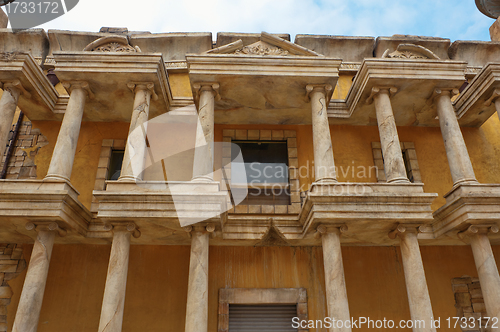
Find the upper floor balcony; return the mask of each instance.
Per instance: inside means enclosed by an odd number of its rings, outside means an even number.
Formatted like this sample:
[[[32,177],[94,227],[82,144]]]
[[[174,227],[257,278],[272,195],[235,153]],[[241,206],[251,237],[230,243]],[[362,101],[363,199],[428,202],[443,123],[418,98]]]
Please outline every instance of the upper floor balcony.
[[[460,244],[457,233],[472,225],[495,224],[500,208],[500,189],[494,166],[484,161],[496,157],[498,121],[492,117],[500,105],[497,80],[498,64],[487,64],[499,51],[490,51],[499,45],[488,43],[454,42],[436,38],[391,37],[367,38],[298,35],[293,44],[287,35],[255,34],[220,34],[214,46],[210,34],[124,34],[27,31],[0,61],[0,78],[4,92],[0,104],[2,119],[0,143],[5,143],[17,107],[48,137],[49,145],[38,150],[36,180],[0,180],[0,218],[10,231],[3,234],[11,240],[29,241],[31,233],[23,226],[55,222],[66,235],[61,241],[100,243],[111,237],[111,227],[132,222],[141,234],[136,243],[189,243],[187,231],[191,225],[205,225],[215,234],[214,243],[316,245],[325,226],[347,230],[343,242],[355,245],[390,245],[395,241],[386,236],[399,225],[420,228],[419,238],[427,244]],[[53,85],[46,75],[49,69],[61,83]],[[0,38],[13,38],[7,31]]]

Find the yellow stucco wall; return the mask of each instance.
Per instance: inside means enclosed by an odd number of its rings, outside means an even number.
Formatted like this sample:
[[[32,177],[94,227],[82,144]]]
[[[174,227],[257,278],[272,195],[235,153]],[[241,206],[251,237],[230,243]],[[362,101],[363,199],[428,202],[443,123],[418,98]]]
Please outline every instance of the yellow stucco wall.
[[[224,287],[307,287],[309,301],[309,315],[311,319],[322,319],[325,315],[324,280],[321,247],[273,248],[232,247],[210,247],[209,331],[215,332],[217,324],[217,291]],[[189,246],[132,246],[131,252],[123,331],[183,331],[189,260]],[[87,245],[55,245],[39,327],[39,332],[97,331],[110,247]],[[347,287],[352,317],[369,316],[373,318],[409,319],[409,311],[399,249],[392,247],[343,247],[343,253]],[[464,275],[478,276],[469,246],[431,247],[421,248],[435,315],[444,319],[455,315],[454,301],[450,279]],[[433,205],[434,210],[444,204],[443,195],[451,189],[452,184],[441,134],[439,128],[399,127],[400,140],[414,142],[426,192],[435,192],[439,194]],[[129,124],[83,122],[79,139],[71,181],[81,194],[80,199],[86,207],[90,206],[102,139],[126,139]],[[330,125],[336,165],[340,168],[339,181],[376,182],[375,175],[362,178],[347,171],[347,167],[374,166],[370,142],[379,141],[377,126],[365,127]],[[500,122],[494,115],[480,128],[462,128],[478,180],[485,183],[500,183]],[[300,125],[295,126],[215,125],[215,140],[222,141],[222,129],[289,129],[297,131],[299,167],[313,166],[312,126]],[[46,175],[60,126],[59,122],[35,121],[32,128],[39,128],[50,144],[41,148],[36,158],[38,179]],[[14,291],[14,296],[8,310],[8,322],[12,325],[24,278],[24,274],[10,282]],[[175,95],[190,96],[185,76],[179,75],[173,91]],[[300,177],[300,184],[306,189],[312,182],[314,177],[310,174]],[[351,77],[342,78],[341,85],[349,85]],[[32,246],[25,246],[25,256],[29,258]],[[500,247],[494,247],[497,262],[500,256]]]
[[[217,332],[218,289],[223,288],[262,288],[303,287],[307,289],[309,319],[323,319],[326,314],[322,252],[321,247],[210,247],[209,266],[209,332]],[[124,332],[178,332],[184,330],[190,246],[131,246],[123,329]],[[98,326],[110,247],[105,245],[55,245],[50,267],[38,331],[43,332],[95,332]],[[399,320],[410,318],[404,277],[399,247],[343,247],[343,255],[346,283],[351,316]],[[451,247],[422,247],[422,256],[435,317],[443,320],[456,315],[454,297],[451,286],[451,279],[465,275],[477,276],[470,247],[465,246]],[[25,273],[10,282],[14,292],[12,302],[8,309],[8,325],[12,327]],[[24,250],[26,257],[30,256],[32,246],[26,245]],[[500,246],[493,246],[499,264]]]
[[[71,178],[71,182],[76,189],[80,192],[79,200],[89,209],[92,201],[92,193],[94,186],[101,148],[103,139],[126,139],[128,134],[129,123],[89,122],[82,122],[80,133],[77,145],[73,168]],[[32,128],[36,128],[40,129],[41,133],[47,137],[49,144],[41,148],[35,158],[35,162],[37,166],[37,179],[43,179],[46,175],[49,167],[52,154],[57,138],[61,123],[53,121],[32,121]]]
[[[371,143],[379,141],[378,127],[374,126],[360,126],[330,125],[332,143],[339,181],[360,182],[376,182],[375,172],[369,172],[369,168],[374,166]],[[401,141],[414,142],[425,191],[438,193],[439,197],[434,202],[432,208],[436,210],[445,203],[443,196],[451,189],[452,183],[441,133],[439,128],[415,127],[397,127]],[[80,200],[88,209],[90,206],[102,139],[126,139],[129,123],[105,123],[83,122],[80,134],[71,180],[76,189],[80,191]],[[500,164],[495,161],[500,160],[500,124],[497,116],[493,115],[481,128],[462,128],[463,133],[478,180],[483,183],[500,183]],[[308,125],[283,126],[271,125],[215,125],[215,141],[222,142],[222,129],[289,129],[297,131],[298,156],[299,165],[303,170],[300,179],[301,190],[307,190],[314,179],[314,173],[305,169],[313,170],[313,156],[312,127]],[[48,139],[49,144],[41,149],[36,157],[37,177],[42,179],[46,174],[60,125],[60,122],[35,121],[32,128],[39,128]],[[173,95],[179,97],[191,97],[191,92],[188,75],[180,73],[169,75]],[[338,82],[333,98],[340,99],[345,98],[352,83],[352,75],[341,75]],[[221,157],[220,151],[216,151],[216,167],[220,165]],[[364,174],[360,172],[363,167],[365,170]]]

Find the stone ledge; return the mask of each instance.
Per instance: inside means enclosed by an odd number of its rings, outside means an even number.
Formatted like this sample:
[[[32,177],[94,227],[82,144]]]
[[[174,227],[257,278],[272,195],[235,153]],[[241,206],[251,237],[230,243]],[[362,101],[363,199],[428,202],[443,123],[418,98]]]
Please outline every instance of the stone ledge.
[[[219,231],[227,219],[227,192],[219,191],[219,183],[215,182],[208,183],[186,182],[169,182],[151,181],[131,182],[107,181],[106,191],[94,191],[94,196],[99,203],[98,207],[97,218],[104,222],[132,220],[152,223],[178,230],[183,226],[178,223],[180,218],[187,220],[192,219],[207,222],[215,222]]]
[[[447,203],[433,213],[436,222],[433,226],[434,237],[436,238],[448,232],[462,230],[466,228],[471,224],[498,223],[500,212],[500,184],[462,184],[457,186],[445,195]]]
[[[84,237],[88,229],[88,224],[92,218],[91,214],[78,200],[79,193],[76,190],[69,182],[63,182],[36,180],[0,180],[0,221],[4,226],[11,225],[16,225],[19,231],[31,237],[33,234],[24,229],[25,223],[29,221],[33,222],[42,221],[56,221],[60,227],[71,233],[75,233]]]
[[[378,244],[389,243],[387,234],[396,223],[429,224],[433,222],[431,205],[437,194],[423,192],[423,184],[353,183],[343,183],[321,184],[314,183],[308,194],[298,219],[303,228],[302,235],[305,239],[312,237],[318,224],[336,224],[343,223],[347,225],[351,234],[351,238],[348,242],[357,243],[373,243]]]

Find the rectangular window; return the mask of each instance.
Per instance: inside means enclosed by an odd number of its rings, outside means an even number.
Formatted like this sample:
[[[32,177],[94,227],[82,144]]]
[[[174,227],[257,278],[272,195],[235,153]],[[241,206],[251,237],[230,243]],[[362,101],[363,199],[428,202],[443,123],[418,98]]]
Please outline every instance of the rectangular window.
[[[271,305],[257,305],[229,304],[229,332],[253,332],[257,331],[268,332],[294,332],[299,331],[292,326],[294,317],[297,317],[297,304]]]
[[[120,176],[123,161],[124,155],[124,151],[122,150],[112,150],[108,172],[108,180],[117,180]]]
[[[416,153],[415,146],[413,142],[400,142],[402,154],[406,172],[408,179],[413,183],[422,183],[421,176]],[[383,161],[383,156],[380,142],[372,142],[372,152],[373,150],[374,163],[378,170],[377,174],[378,182],[386,182],[386,178]]]
[[[297,331],[294,322],[298,322],[308,321],[308,309],[307,290],[303,288],[222,288],[219,291],[218,322],[218,332],[288,332]],[[302,332],[306,332],[310,330],[306,327],[299,330]]]
[[[287,141],[248,141],[234,140],[232,146],[231,157],[233,159],[241,152],[246,173],[247,183],[241,185],[248,185],[248,194],[245,200],[241,204],[248,205],[290,205],[290,197],[288,169],[288,154]]]
[[[240,186],[248,190],[247,197],[236,205],[232,201],[227,204],[234,204],[228,213],[245,214],[299,214],[301,209],[299,181],[297,139],[295,130],[242,129],[223,129],[223,139],[224,145],[222,151],[222,190],[229,190],[234,193]],[[243,162],[238,158],[243,164],[237,164],[232,166],[235,154],[242,150]],[[235,172],[241,169],[246,169],[246,178]]]

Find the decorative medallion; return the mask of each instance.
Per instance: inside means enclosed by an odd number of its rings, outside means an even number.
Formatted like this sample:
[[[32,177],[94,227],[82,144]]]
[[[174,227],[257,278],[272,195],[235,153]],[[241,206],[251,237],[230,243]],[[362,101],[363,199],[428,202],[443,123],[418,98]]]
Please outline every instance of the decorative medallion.
[[[388,54],[388,58],[397,58],[416,59],[428,59],[428,57],[413,53],[414,52],[406,51],[401,52],[399,51],[395,51],[393,52]]]
[[[399,44],[396,50],[389,54],[389,49],[385,51],[381,58],[410,59],[426,59],[439,60],[438,56],[428,49],[419,45],[411,44]]]
[[[137,52],[137,50],[131,46],[127,44],[128,45],[118,43],[116,42],[112,42],[107,44],[99,46],[99,47],[92,49],[92,51],[101,52]]]
[[[124,36],[112,36],[100,38],[89,44],[84,48],[84,51],[101,52],[127,53],[134,52],[141,52],[138,46],[134,47],[129,44],[128,39]]]
[[[277,56],[286,56],[290,55],[289,51],[283,49],[279,47],[270,45],[266,43],[260,42],[256,42],[256,43],[246,46],[240,49],[235,51],[234,54],[256,55],[260,55],[262,56],[266,55]]]

